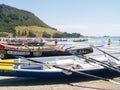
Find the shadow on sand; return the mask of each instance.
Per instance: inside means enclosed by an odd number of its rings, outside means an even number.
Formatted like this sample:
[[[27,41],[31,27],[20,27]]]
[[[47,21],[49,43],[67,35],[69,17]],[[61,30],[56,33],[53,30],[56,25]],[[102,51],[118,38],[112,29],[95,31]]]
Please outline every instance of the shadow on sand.
[[[83,86],[70,84],[72,83],[83,82],[97,80],[92,78],[86,77],[81,77],[69,78],[65,78],[51,79],[45,79],[31,78],[21,78],[17,77],[19,78],[9,78],[5,79],[7,78],[4,79],[4,78],[0,80],[0,87],[5,86],[32,86],[41,85],[45,85],[60,84],[64,84],[76,87],[88,88],[91,89],[104,90],[106,89],[104,89],[93,87]],[[107,73],[99,75],[99,76],[106,78],[112,79],[113,78],[119,77],[118,73],[113,73],[115,74],[111,73],[113,74]]]

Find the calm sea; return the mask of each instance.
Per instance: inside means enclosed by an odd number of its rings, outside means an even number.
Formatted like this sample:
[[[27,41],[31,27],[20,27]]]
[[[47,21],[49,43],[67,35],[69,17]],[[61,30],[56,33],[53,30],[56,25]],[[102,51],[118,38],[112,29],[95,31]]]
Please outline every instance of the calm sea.
[[[85,42],[91,44],[95,44],[108,45],[108,43],[110,38],[110,45],[113,46],[120,46],[120,36],[113,36],[109,37],[90,37],[88,41],[89,42]]]
[[[87,44],[90,45],[88,44],[99,45],[108,45],[108,41],[110,38],[110,46],[116,46],[120,47],[120,36],[112,36],[110,37],[88,37],[88,41],[82,42],[75,42],[78,44]]]

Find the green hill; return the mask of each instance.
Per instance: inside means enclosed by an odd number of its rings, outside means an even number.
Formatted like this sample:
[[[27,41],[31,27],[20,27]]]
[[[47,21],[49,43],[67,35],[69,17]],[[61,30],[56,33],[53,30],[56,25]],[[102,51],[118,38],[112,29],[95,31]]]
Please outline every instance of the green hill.
[[[55,28],[51,27],[45,23],[37,17],[32,13],[27,11],[18,9],[13,7],[2,4],[0,4],[0,36],[8,36],[6,35],[11,36],[16,36],[18,35],[18,31],[19,31],[23,32],[21,31],[26,30],[31,31],[32,29],[32,33],[36,34],[37,34],[39,34],[37,33],[36,33],[36,29],[35,32],[33,29],[34,26],[35,29],[37,28],[37,30],[38,33],[38,30],[40,34],[42,34],[39,30],[41,30],[43,29],[45,31],[40,31],[42,32],[50,32],[48,31],[52,32],[52,34],[57,32],[57,30]],[[26,29],[24,28],[27,27]],[[40,36],[42,35],[40,35],[38,35]]]

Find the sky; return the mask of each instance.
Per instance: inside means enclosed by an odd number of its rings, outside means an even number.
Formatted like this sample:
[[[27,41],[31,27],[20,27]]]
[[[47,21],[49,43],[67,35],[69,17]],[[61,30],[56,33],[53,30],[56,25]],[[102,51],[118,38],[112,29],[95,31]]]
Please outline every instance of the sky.
[[[111,36],[120,36],[120,0],[0,0],[0,4],[4,4],[8,5],[21,9],[29,11],[33,13],[43,21],[49,25],[50,26],[57,28],[59,31],[71,33],[81,33],[82,35],[89,36],[106,36],[104,35]]]

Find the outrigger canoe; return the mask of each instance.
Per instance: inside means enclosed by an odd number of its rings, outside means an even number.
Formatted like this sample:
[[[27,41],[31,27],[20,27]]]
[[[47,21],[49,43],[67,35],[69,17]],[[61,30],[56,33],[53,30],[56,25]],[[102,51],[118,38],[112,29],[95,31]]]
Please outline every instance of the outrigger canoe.
[[[1,45],[0,52],[0,58],[3,59],[14,58],[19,56],[26,57],[42,57],[57,56],[61,56],[72,55],[72,53],[77,52],[79,54],[86,54],[94,52],[92,51],[94,50],[90,47],[74,48],[73,50],[71,47],[66,50],[61,49],[59,46],[49,46],[37,47],[39,46],[35,47],[29,46],[28,47],[22,46],[16,46],[10,45],[0,44]]]
[[[100,65],[100,64],[92,62],[89,62],[84,59],[74,56],[60,56],[58,57],[48,57],[30,58],[23,58],[13,59],[1,60],[0,63],[0,76],[5,76],[22,77],[27,77],[44,78],[57,78],[68,77],[72,77],[81,76],[82,74],[83,73],[90,74],[94,75],[95,74],[107,71],[111,69],[104,68],[106,67]],[[110,62],[108,58],[104,57],[98,57],[94,60],[99,60],[97,61],[103,62],[107,64]],[[120,67],[120,63],[113,63],[114,67]],[[82,72],[81,75],[80,72]],[[111,64],[112,66],[112,61]],[[76,73],[77,71],[78,73]]]

